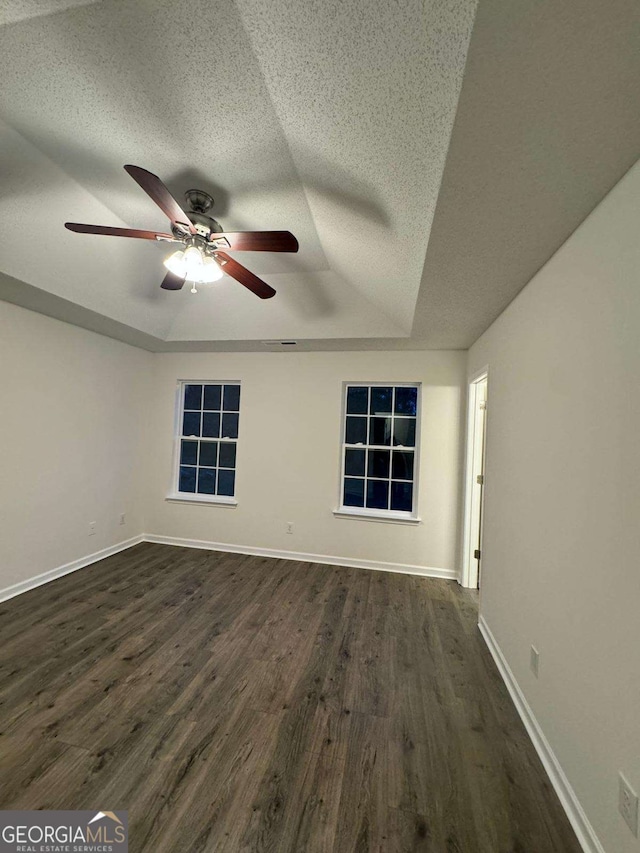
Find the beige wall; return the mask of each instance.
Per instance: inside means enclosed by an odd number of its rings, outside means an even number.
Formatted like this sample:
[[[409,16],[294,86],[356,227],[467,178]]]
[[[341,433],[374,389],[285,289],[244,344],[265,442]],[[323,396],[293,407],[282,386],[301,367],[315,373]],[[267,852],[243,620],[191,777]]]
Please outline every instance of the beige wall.
[[[0,470],[0,591],[143,533],[249,547],[457,572],[459,564],[461,433],[466,354],[461,352],[201,354],[151,354],[0,301],[0,370],[5,397],[0,435],[5,452]],[[422,431],[418,509],[423,523],[416,526],[334,518],[339,486],[341,393],[343,381],[422,381]],[[238,451],[237,508],[165,502],[171,479],[175,393],[177,379],[241,380],[242,386],[241,430]],[[87,535],[90,521],[97,522],[96,535]],[[285,533],[287,521],[294,524],[294,534]],[[126,525],[118,524],[121,512],[126,513]]]
[[[2,458],[0,466],[0,590],[81,558],[143,532],[141,491],[142,481],[141,453],[146,371],[150,369],[151,355],[110,339],[0,301],[0,382],[3,394],[0,439]],[[95,535],[88,536],[89,521],[97,522]],[[126,513],[126,525],[118,524],[121,512]]]
[[[607,853],[638,853],[640,846],[617,812],[617,773],[622,769],[637,792],[640,788],[640,165],[635,166],[469,352],[469,375],[489,364],[489,388],[486,493],[481,610]],[[540,650],[539,681],[529,671],[529,648],[532,643]]]
[[[147,517],[147,533],[214,542],[457,571],[460,494],[461,420],[466,354],[462,352],[365,352],[361,353],[163,354],[154,357],[149,420],[156,427],[150,432]],[[423,523],[415,527],[333,517],[339,487],[341,395],[343,381],[421,381],[423,410],[419,510]],[[169,503],[164,500],[170,486],[176,382],[181,379],[241,380],[242,388],[236,493],[238,508]],[[294,534],[286,534],[286,522],[294,522]]]

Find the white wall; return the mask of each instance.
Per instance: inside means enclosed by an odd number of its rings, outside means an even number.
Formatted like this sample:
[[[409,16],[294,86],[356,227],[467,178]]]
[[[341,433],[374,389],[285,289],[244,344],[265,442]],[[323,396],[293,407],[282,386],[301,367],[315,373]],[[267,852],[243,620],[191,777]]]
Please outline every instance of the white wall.
[[[617,772],[622,769],[637,792],[640,787],[640,165],[634,167],[469,352],[469,375],[489,364],[488,440],[481,610],[607,853],[638,853],[640,846],[617,812]],[[530,643],[540,650],[540,680],[528,670]]]
[[[147,533],[229,544],[453,570],[458,569],[462,405],[466,357],[464,352],[352,352],[326,353],[159,354],[154,357],[149,423],[155,424],[149,440],[149,489],[146,511]],[[422,381],[422,435],[419,510],[423,523],[415,527],[333,517],[339,490],[341,399],[343,381],[369,381]],[[181,379],[240,380],[242,387],[236,492],[238,508],[169,503],[164,500],[170,488],[176,382]],[[286,521],[294,523],[294,535],[285,534]]]
[[[0,591],[16,584],[142,533],[142,437],[146,372],[150,369],[152,355],[110,339],[0,301],[0,383],[3,395],[0,423]],[[89,521],[97,521],[96,534],[88,537]],[[126,513],[126,525],[119,525],[119,514]]]

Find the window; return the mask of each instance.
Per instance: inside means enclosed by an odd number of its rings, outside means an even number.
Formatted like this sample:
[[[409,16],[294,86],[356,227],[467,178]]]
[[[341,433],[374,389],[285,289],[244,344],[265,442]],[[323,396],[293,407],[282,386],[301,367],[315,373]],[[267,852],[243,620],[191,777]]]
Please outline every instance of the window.
[[[416,498],[415,489],[417,470],[417,448],[419,404],[419,384],[389,385],[368,385],[346,384],[345,389],[342,458],[342,492],[340,513],[407,518],[415,517]]]
[[[180,399],[178,425],[176,440],[176,468],[174,476],[174,497],[215,502],[232,502],[235,494],[236,452],[239,425],[240,383],[203,383],[183,382],[180,388]]]

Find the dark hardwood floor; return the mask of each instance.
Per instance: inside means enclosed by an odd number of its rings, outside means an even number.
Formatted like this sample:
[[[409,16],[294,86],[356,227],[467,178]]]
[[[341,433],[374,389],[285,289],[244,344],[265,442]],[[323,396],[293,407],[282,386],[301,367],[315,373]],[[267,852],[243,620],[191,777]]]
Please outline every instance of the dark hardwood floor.
[[[143,544],[0,605],[0,808],[129,810],[130,850],[152,853],[267,851],[279,853],[577,853],[580,849],[478,631],[475,596],[450,582],[376,572]]]

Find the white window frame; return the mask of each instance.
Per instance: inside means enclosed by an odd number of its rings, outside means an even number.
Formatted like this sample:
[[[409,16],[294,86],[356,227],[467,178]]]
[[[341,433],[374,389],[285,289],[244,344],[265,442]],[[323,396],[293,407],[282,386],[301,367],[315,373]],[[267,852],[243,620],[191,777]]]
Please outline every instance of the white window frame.
[[[340,426],[340,462],[339,469],[340,473],[337,509],[333,510],[334,517],[379,522],[387,522],[414,525],[422,522],[418,514],[419,492],[419,475],[421,432],[422,398],[422,382],[376,381],[359,380],[342,382],[342,396]],[[386,510],[348,506],[344,506],[345,451],[346,447],[360,447],[364,449],[394,450],[394,445],[347,445],[345,441],[348,387],[372,387],[417,388],[416,432],[415,447],[405,449],[414,451],[413,492],[413,504],[412,511]],[[399,445],[396,449],[402,449]]]
[[[175,400],[174,430],[172,468],[172,475],[170,489],[165,499],[172,502],[205,504],[229,507],[235,507],[238,503],[236,496],[224,496],[182,492],[178,491],[181,450],[181,441],[189,437],[182,436],[182,421],[184,406],[185,389],[187,385],[239,385],[241,389],[240,396],[240,410],[242,406],[242,384],[240,380],[201,379],[183,379],[177,381]],[[240,426],[238,426],[238,438],[225,440],[236,445],[235,490],[237,495],[237,464],[239,451],[240,433]],[[199,437],[197,441],[211,441],[224,442],[224,438],[205,438]]]

